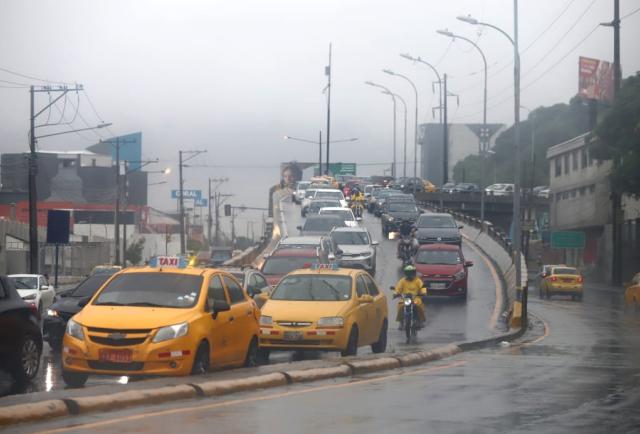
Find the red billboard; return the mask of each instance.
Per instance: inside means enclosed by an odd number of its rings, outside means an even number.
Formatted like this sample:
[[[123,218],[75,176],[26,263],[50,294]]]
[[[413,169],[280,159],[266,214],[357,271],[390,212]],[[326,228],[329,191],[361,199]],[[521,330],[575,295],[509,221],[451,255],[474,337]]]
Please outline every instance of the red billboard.
[[[612,103],[614,94],[613,77],[613,64],[606,61],[584,57],[579,57],[579,93],[582,98],[587,99],[592,99],[604,102]]]

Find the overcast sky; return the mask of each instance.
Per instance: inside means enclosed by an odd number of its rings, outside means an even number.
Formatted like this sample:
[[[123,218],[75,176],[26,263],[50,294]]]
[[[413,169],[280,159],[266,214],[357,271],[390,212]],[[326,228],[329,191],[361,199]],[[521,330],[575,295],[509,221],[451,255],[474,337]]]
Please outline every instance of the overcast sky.
[[[277,181],[279,161],[316,161],[317,146],[282,140],[284,134],[316,140],[319,130],[326,128],[326,100],[323,94],[329,42],[333,43],[332,139],[358,137],[357,142],[332,146],[332,160],[377,163],[391,161],[391,100],[363,82],[369,80],[384,84],[405,97],[412,113],[415,99],[407,82],[380,72],[385,67],[414,78],[419,90],[419,122],[432,122],[431,107],[437,105],[431,86],[434,76],[424,65],[415,65],[399,56],[403,51],[423,58],[451,76],[449,88],[461,98],[459,107],[451,100],[451,122],[480,122],[482,103],[481,57],[462,41],[452,42],[434,31],[443,27],[475,40],[483,49],[489,62],[489,122],[512,122],[512,50],[506,38],[491,30],[479,30],[454,18],[466,13],[513,32],[512,0],[434,0],[412,1],[342,0],[162,1],[104,0],[52,1],[0,0],[0,67],[47,80],[82,83],[101,118],[112,123],[113,135],[142,131],[144,158],[161,158],[161,165],[176,168],[178,150],[205,149],[209,152],[190,163],[230,168],[187,168],[187,187],[206,188],[206,177],[230,177],[225,190],[236,194],[235,203],[265,207],[267,187]],[[613,0],[521,0],[520,5],[520,42],[522,50],[522,105],[532,108],[567,101],[577,92],[578,55],[611,60],[613,53],[612,29],[598,27],[580,46],[571,51],[598,23],[612,20]],[[0,110],[0,152],[27,151],[29,99],[27,90],[2,87]],[[640,71],[640,12],[622,21],[622,67],[624,76]],[[79,149],[110,136],[108,131],[40,140],[40,150]],[[169,190],[177,186],[176,169],[166,185],[151,187],[151,205],[170,210]],[[43,83],[0,71],[0,85]],[[79,112],[90,126],[101,122],[82,95]],[[620,0],[622,17],[640,7],[637,0]],[[371,166],[361,173],[382,172],[380,166]],[[69,104],[66,109],[67,121],[74,116]],[[72,126],[85,127],[78,116]],[[154,183],[162,176],[152,175]]]

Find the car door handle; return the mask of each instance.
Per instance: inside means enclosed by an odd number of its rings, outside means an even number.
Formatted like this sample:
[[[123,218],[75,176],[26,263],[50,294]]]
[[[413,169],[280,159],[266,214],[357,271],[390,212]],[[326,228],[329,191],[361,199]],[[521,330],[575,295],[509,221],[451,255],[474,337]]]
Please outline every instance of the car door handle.
[[[247,316],[251,316],[253,312],[252,310],[247,310]]]
[[[236,318],[232,316],[229,318],[229,322],[233,322],[235,319]]]

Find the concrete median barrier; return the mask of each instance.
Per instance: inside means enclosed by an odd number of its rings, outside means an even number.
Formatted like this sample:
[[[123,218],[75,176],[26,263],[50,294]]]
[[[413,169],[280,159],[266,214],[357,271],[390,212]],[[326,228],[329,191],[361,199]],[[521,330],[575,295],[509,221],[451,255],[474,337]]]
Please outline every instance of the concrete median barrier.
[[[399,360],[394,357],[381,357],[383,358],[369,360],[353,361],[346,364],[348,366],[352,369],[354,374],[360,374],[373,372],[392,369],[400,368],[401,364]]]
[[[341,365],[339,366],[324,368],[316,368],[301,370],[286,371],[285,373],[289,378],[292,383],[296,383],[316,381],[333,378],[345,377],[352,375],[352,369],[346,365]]]
[[[239,379],[218,381],[210,381],[202,383],[195,383],[194,385],[201,390],[204,396],[211,396],[222,395],[249,390],[255,390],[280,386],[284,386],[288,384],[287,376],[282,373],[272,373],[243,379]]]
[[[0,426],[10,425],[18,423],[40,421],[63,416],[67,416],[70,414],[67,406],[63,400],[48,400],[35,403],[8,406],[0,409]]]

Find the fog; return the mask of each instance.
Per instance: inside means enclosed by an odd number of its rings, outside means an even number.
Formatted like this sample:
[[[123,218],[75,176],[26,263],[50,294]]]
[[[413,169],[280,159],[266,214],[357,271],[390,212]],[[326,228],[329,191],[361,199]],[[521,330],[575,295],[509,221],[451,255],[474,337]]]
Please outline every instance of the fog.
[[[478,29],[454,18],[468,14],[513,32],[511,0],[395,1],[335,0],[313,1],[67,1],[0,0],[0,67],[42,79],[83,84],[100,117],[93,111],[84,95],[80,97],[80,113],[88,125],[112,121],[111,129],[40,140],[39,150],[80,150],[102,138],[138,131],[143,132],[143,157],[161,159],[160,166],[174,167],[167,184],[150,187],[150,205],[163,209],[176,209],[169,190],[177,187],[177,150],[207,149],[206,153],[188,163],[198,166],[185,169],[185,187],[206,189],[207,177],[230,177],[220,190],[235,194],[234,205],[265,206],[268,186],[277,182],[280,161],[316,161],[316,145],[283,140],[284,134],[316,140],[319,131],[326,129],[325,67],[328,62],[328,45],[333,42],[332,140],[357,137],[357,142],[332,145],[332,161],[379,163],[391,161],[391,99],[363,82],[369,80],[384,84],[407,99],[412,126],[414,97],[406,81],[381,73],[385,67],[412,77],[419,87],[419,123],[433,121],[431,108],[439,104],[432,90],[433,74],[423,65],[416,65],[398,56],[406,52],[425,59],[450,76],[449,89],[460,96],[460,106],[451,101],[450,122],[479,122],[482,108],[482,59],[468,44],[436,34],[437,29],[446,28],[477,41],[489,61],[489,122],[512,123],[512,46],[496,31]],[[528,108],[568,101],[577,91],[578,55],[612,60],[612,28],[600,27],[578,45],[598,24],[612,19],[613,2],[609,0],[520,0],[520,42],[522,49],[522,104]],[[17,85],[46,83],[0,71],[0,152],[27,151],[29,101],[28,90]],[[640,13],[622,21],[622,67],[624,77],[640,69],[640,52],[634,44],[640,39]],[[621,0],[621,16],[637,8],[637,1]],[[382,166],[366,166],[360,174],[382,173]],[[71,128],[85,128],[83,120],[77,117]],[[162,175],[150,175],[150,182],[162,181]],[[66,116],[70,121],[74,111],[67,107]],[[46,104],[45,96],[37,104]]]

